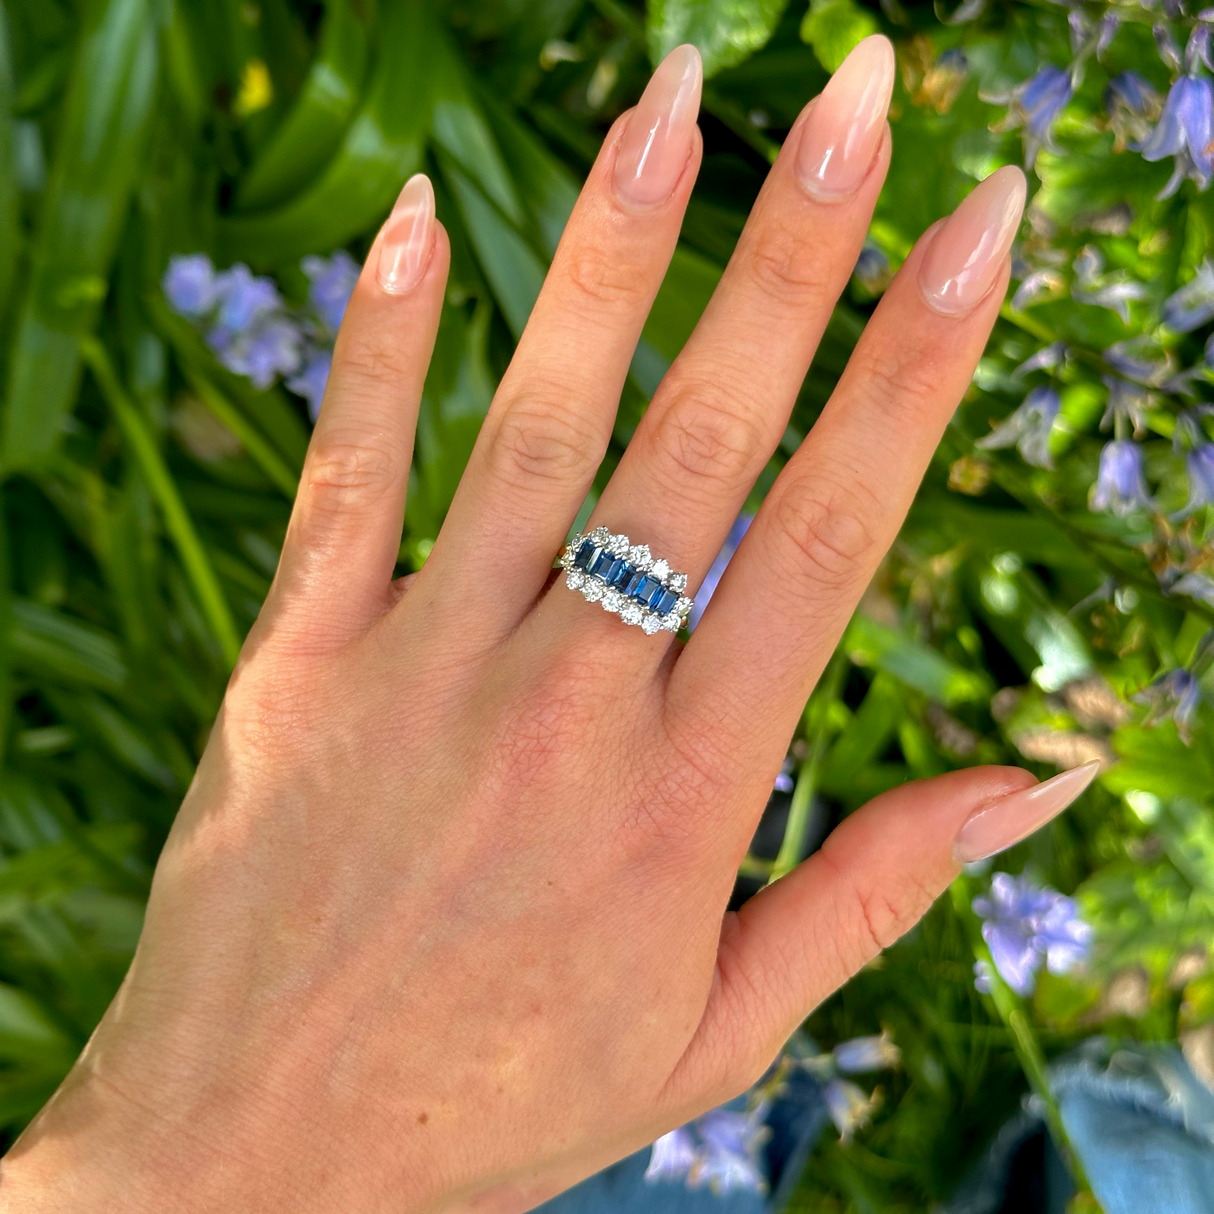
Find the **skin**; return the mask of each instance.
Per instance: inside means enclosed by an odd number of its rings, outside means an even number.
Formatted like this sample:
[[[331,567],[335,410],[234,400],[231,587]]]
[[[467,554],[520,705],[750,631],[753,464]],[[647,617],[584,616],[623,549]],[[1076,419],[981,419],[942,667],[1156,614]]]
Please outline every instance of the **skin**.
[[[969,382],[1007,286],[1006,255],[981,301],[949,316],[927,305],[916,280],[930,232],[890,286],[820,422],[776,482],[691,642],[642,634],[553,582],[551,567],[605,451],[630,354],[672,252],[700,158],[698,134],[670,198],[638,209],[618,198],[611,176],[628,115],[607,136],[429,561],[417,576],[392,582],[417,407],[443,298],[449,251],[441,227],[419,284],[388,293],[376,279],[382,232],[349,306],[276,580],[239,661],[209,744],[156,870],[143,937],[126,981],[73,1071],[0,1168],[2,1212],[520,1212],[751,1085],[810,1010],[910,927],[957,872],[951,843],[969,815],[1034,782],[1016,768],[972,768],[891,791],[849,817],[811,859],[735,913],[725,913],[733,882],[807,697],[901,521],[943,428]],[[821,332],[856,260],[889,159],[888,130],[854,193],[820,202],[799,185],[790,163],[803,117],[773,169],[715,297],[654,399],[593,518],[668,556],[698,583],[779,438]]]

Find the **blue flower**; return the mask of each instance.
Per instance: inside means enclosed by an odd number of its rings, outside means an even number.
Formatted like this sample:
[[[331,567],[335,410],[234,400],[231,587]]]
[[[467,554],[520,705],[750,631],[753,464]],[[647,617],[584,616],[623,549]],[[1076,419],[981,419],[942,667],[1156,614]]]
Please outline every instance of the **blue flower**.
[[[1158,196],[1162,199],[1171,196],[1188,176],[1197,182],[1200,190],[1207,188],[1214,173],[1214,163],[1211,158],[1212,114],[1214,107],[1214,91],[1208,78],[1185,75],[1179,78],[1169,90],[1158,125],[1139,149],[1145,160],[1157,161],[1169,156],[1175,156],[1175,165],[1172,177]]]
[[[331,368],[332,351],[328,349],[317,349],[306,359],[301,370],[286,382],[286,386],[293,392],[307,399],[309,416],[314,423],[318,417]]]
[[[162,289],[171,308],[180,315],[193,319],[201,318],[212,310],[218,298],[217,276],[213,264],[207,254],[177,255],[171,258],[162,279]]]
[[[254,322],[263,316],[281,309],[283,301],[273,280],[267,277],[253,275],[246,265],[238,263],[216,276],[215,284],[218,307],[217,322],[217,343],[238,336],[246,332]]]
[[[855,1083],[835,1076],[823,1087],[823,1098],[830,1116],[844,1145],[849,1143],[857,1130],[867,1125],[880,1102],[879,1093],[869,1095]]]
[[[1192,280],[1168,297],[1163,306],[1163,322],[1175,333],[1187,333],[1214,319],[1214,263],[1205,259],[1198,268]]]
[[[1130,323],[1129,302],[1145,299],[1148,293],[1145,285],[1134,280],[1124,271],[1103,275],[1103,257],[1095,247],[1089,245],[1082,248],[1073,263],[1074,277],[1071,294],[1076,301],[1116,311],[1126,325]]]
[[[1047,63],[1033,77],[1002,97],[989,96],[983,99],[993,102],[1006,101],[1010,106],[1008,115],[991,129],[997,132],[1023,127],[1023,136],[1026,166],[1031,168],[1041,147],[1051,147],[1051,130],[1054,122],[1071,98],[1073,87],[1069,72]]]
[[[723,545],[701,584],[695,598],[695,603],[689,618],[689,627],[694,629],[725,572],[729,562],[753,520],[753,515],[742,513],[736,519]]]
[[[1011,989],[1021,996],[1031,994],[1043,961],[1052,973],[1066,973],[1086,958],[1093,930],[1079,918],[1074,901],[1052,889],[1035,885],[1027,878],[997,872],[992,878],[989,896],[975,899],[972,909],[983,919],[982,932],[996,970]],[[984,979],[989,990],[989,976],[976,966],[976,980],[980,990]]]
[[[1106,363],[1125,378],[1144,385],[1157,386],[1163,383],[1173,370],[1173,364],[1169,355],[1165,353],[1160,357],[1161,351],[1157,344],[1148,339],[1140,337],[1115,343],[1104,350],[1103,358]]]
[[[1105,375],[1101,378],[1108,392],[1105,411],[1100,422],[1100,429],[1107,429],[1112,425],[1116,433],[1121,433],[1124,424],[1132,424],[1135,436],[1140,437],[1145,431],[1147,411],[1151,398],[1150,393],[1143,387],[1116,376]]]
[[[848,1074],[857,1074],[898,1067],[901,1062],[901,1052],[886,1030],[878,1036],[867,1036],[854,1038],[837,1045],[832,1052],[834,1063],[841,1072]]]
[[[1203,21],[1199,21],[1192,30],[1185,52],[1185,70],[1190,74],[1196,74],[1200,66],[1214,71],[1214,63],[1211,59],[1211,27]]]
[[[1173,71],[1179,71],[1182,62],[1180,49],[1166,24],[1159,22],[1153,28],[1153,33],[1157,49],[1162,62]]]
[[[1187,516],[1203,506],[1214,503],[1214,444],[1206,442],[1191,449],[1186,456],[1186,469],[1188,476],[1190,497],[1183,514]]]
[[[208,337],[209,342],[218,334],[224,334],[225,343],[214,347],[221,363],[229,370],[246,377],[260,390],[268,389],[278,377],[294,375],[302,362],[303,335],[299,325],[287,317],[272,315],[234,334],[219,328]]]
[[[1094,511],[1109,510],[1119,516],[1125,516],[1138,509],[1149,509],[1152,505],[1143,476],[1143,457],[1141,448],[1134,441],[1117,439],[1108,443],[1101,452],[1097,481],[1091,493],[1090,508]]]
[[[1150,728],[1169,720],[1173,721],[1180,737],[1187,744],[1191,742],[1192,726],[1202,698],[1200,682],[1192,671],[1186,668],[1177,668],[1158,677],[1146,688],[1132,697],[1135,702],[1149,708],[1143,724]]]
[[[887,288],[893,277],[893,272],[889,259],[880,247],[870,242],[866,242],[861,251],[853,272],[855,277],[862,287],[873,295],[879,295]]]
[[[1066,360],[1068,355],[1068,347],[1064,341],[1059,340],[1044,347],[1032,355],[1016,367],[1013,372],[1014,377],[1022,377],[1036,370],[1052,370],[1063,364]]]
[[[658,1139],[653,1145],[645,1177],[646,1181],[681,1180],[691,1189],[707,1185],[718,1194],[741,1190],[765,1193],[768,1187],[760,1152],[770,1133],[765,1121],[769,1106],[765,1100],[745,1112],[725,1107],[715,1109]]]
[[[1052,470],[1053,464],[1048,447],[1050,434],[1061,405],[1059,394],[1051,387],[1036,387],[1029,392],[1020,406],[975,445],[982,450],[1001,449],[1015,445],[1021,456],[1028,464]]]
[[[792,755],[786,757],[781,766],[781,771],[777,774],[772,791],[789,794],[795,789],[795,780],[792,773],[796,765]]]
[[[302,269],[310,280],[309,299],[313,308],[327,329],[332,333],[337,332],[360,273],[360,267],[345,250],[340,249],[327,259],[317,256],[306,256],[302,262]]]

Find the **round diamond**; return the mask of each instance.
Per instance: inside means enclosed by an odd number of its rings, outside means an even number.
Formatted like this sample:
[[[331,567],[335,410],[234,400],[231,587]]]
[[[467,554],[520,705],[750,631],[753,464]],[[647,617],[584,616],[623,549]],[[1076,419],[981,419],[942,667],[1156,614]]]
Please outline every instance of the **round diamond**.
[[[574,557],[573,551],[568,548],[561,553],[558,564],[562,569],[569,569],[572,565]]]
[[[679,616],[672,612],[665,616],[661,617],[663,630],[677,633],[682,625],[682,621]]]
[[[568,587],[573,590],[579,590],[584,585],[586,578],[584,573],[575,569],[571,569],[566,576],[566,583]]]
[[[587,578],[582,588],[582,592],[585,598],[591,602],[596,602],[603,598],[605,588],[602,582],[592,578]]]
[[[693,601],[686,597],[682,597],[675,603],[672,614],[684,619],[688,616],[693,605]]]
[[[642,623],[642,609],[637,603],[626,603],[621,611],[621,619],[627,624],[634,625],[638,625]]]
[[[660,559],[652,563],[650,571],[655,578],[664,582],[670,573],[670,568],[666,560]]]
[[[604,609],[609,612],[618,613],[623,605],[625,601],[623,597],[617,590],[611,589],[605,591],[602,597],[602,605]]]
[[[652,635],[659,631],[662,626],[662,617],[652,613],[646,613],[641,622],[642,630],[648,635]]]
[[[644,572],[649,570],[652,563],[652,558],[648,545],[638,545],[631,548],[628,554],[628,560],[634,567]]]
[[[625,557],[629,554],[630,544],[628,537],[622,534],[612,535],[607,549],[615,556],[620,557]]]
[[[604,546],[612,536],[606,527],[600,526],[593,531],[590,536],[599,547]]]
[[[668,584],[670,588],[681,594],[686,589],[687,583],[687,575],[684,573],[672,573],[668,580]]]

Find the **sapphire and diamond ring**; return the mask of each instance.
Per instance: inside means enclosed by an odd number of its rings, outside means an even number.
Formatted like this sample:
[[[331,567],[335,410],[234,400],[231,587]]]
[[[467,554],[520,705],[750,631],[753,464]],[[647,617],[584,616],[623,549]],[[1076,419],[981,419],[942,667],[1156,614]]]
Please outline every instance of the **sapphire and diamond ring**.
[[[638,626],[651,635],[660,631],[677,632],[685,623],[694,603],[686,595],[687,574],[672,571],[664,559],[654,559],[646,545],[633,545],[626,535],[612,533],[602,526],[586,535],[576,534],[562,552],[558,565],[566,571],[565,582],[569,588],[580,592],[587,601],[600,603],[605,610],[618,614],[625,623]]]

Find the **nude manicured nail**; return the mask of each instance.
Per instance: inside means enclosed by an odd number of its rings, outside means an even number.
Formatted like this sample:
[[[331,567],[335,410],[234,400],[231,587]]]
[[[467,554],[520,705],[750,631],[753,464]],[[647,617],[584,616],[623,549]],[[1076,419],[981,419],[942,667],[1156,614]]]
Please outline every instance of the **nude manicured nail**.
[[[377,269],[377,279],[383,290],[395,294],[407,293],[419,284],[430,262],[434,245],[435,215],[435,198],[432,184],[426,175],[419,173],[410,178],[403,188],[385,225]]]
[[[1100,769],[1100,760],[1093,760],[1026,789],[1002,797],[973,814],[962,826],[955,839],[953,849],[955,860],[964,864],[986,858],[1011,846],[1029,835],[1065,809],[1088,787]]]
[[[832,201],[849,196],[857,189],[868,172],[882,137],[894,80],[895,60],[892,45],[883,35],[868,36],[854,48],[829,81],[804,122],[795,162],[796,173],[807,190],[819,200]]]
[[[977,186],[936,232],[919,270],[919,284],[925,300],[934,310],[947,315],[958,315],[972,309],[990,290],[1003,265],[1019,225],[1024,206],[1026,189],[1024,174],[1017,167],[1007,166],[996,171]]]
[[[694,46],[686,44],[673,49],[657,68],[630,118],[618,150],[614,170],[615,189],[622,200],[632,205],[642,207],[654,206],[669,198],[683,172],[690,152],[699,109],[702,75],[701,57]]]

